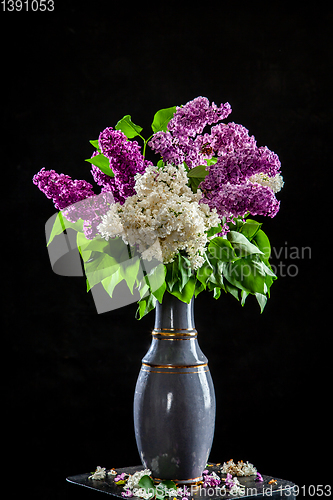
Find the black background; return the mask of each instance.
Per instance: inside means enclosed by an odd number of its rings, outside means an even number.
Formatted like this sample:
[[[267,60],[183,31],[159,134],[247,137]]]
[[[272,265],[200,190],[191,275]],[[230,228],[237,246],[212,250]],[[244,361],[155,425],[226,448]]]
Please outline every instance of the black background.
[[[143,127],[143,134],[148,137],[153,115],[158,109],[183,104],[201,94],[218,104],[229,101],[234,111],[228,119],[244,125],[255,135],[259,145],[266,145],[280,156],[286,186],[279,195],[282,208],[275,219],[264,220],[264,228],[280,257],[272,259],[272,264],[280,267],[280,279],[272,286],[272,296],[261,316],[256,301],[249,298],[244,308],[231,296],[224,295],[216,302],[210,294],[200,294],[194,307],[200,345],[209,360],[218,402],[215,439],[210,459],[215,462],[244,459],[254,463],[260,472],[293,481],[299,485],[330,483],[330,466],[324,465],[333,440],[328,408],[331,401],[331,328],[329,302],[331,275],[331,131],[332,11],[327,3],[255,2],[165,2],[147,3],[55,1],[55,12],[1,12],[2,64],[2,170],[4,175],[2,216],[3,248],[2,266],[5,326],[3,352],[5,407],[9,407],[10,425],[3,427],[3,437],[11,440],[2,470],[15,499],[31,493],[35,499],[91,498],[95,495],[65,482],[66,476],[92,471],[99,465],[109,468],[139,464],[132,423],[133,394],[141,359],[149,347],[153,313],[138,322],[134,318],[136,304],[98,316],[91,295],[85,292],[85,279],[65,277],[53,274],[45,245],[44,224],[55,211],[51,202],[32,183],[32,176],[43,167],[91,181],[89,165],[83,160],[91,155],[90,139],[96,139],[105,126],[113,126],[125,113]],[[301,248],[308,247],[302,259]]]

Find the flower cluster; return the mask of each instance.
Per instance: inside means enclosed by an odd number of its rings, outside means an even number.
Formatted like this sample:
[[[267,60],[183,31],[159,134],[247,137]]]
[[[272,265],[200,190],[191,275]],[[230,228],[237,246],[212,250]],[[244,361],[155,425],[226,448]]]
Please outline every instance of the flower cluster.
[[[84,219],[83,230],[87,239],[93,239],[98,234],[97,227],[101,221],[101,216],[105,214],[114,200],[122,205],[127,197],[134,194],[135,175],[139,172],[144,172],[147,166],[152,164],[145,160],[136,141],[129,142],[122,132],[109,127],[102,131],[99,137],[99,148],[103,155],[109,159],[110,167],[114,177],[102,172],[97,166],[92,165],[91,173],[96,184],[101,187],[101,194],[95,195],[92,184],[84,180],[72,180],[71,176],[56,173],[53,169],[48,171],[43,168],[34,176],[33,181],[46,196],[52,199],[56,208],[63,211],[63,215],[71,222],[75,222],[79,219]],[[100,154],[96,150],[91,157]]]
[[[212,152],[207,147],[205,143],[206,139],[206,135],[202,136],[200,135],[205,127],[226,118],[231,113],[231,108],[229,103],[222,104],[218,108],[214,103],[210,104],[207,98],[200,96],[181,107],[177,107],[174,116],[170,121],[168,125],[168,131],[163,131],[157,132],[149,143],[150,147],[162,156],[164,162],[169,163],[180,164],[185,161],[190,168],[197,166],[203,163],[204,159],[210,157]]]
[[[115,472],[112,468],[109,472],[106,472],[106,468],[98,466],[97,467],[94,473],[91,474],[88,478],[88,479],[99,480],[97,481],[103,480],[105,479],[107,475],[109,475],[111,476],[115,474]]]
[[[210,162],[208,168],[209,174],[200,185],[203,195],[202,201],[209,204],[210,208],[216,208],[220,217],[233,218],[249,213],[253,215],[263,215],[274,217],[279,209],[279,203],[274,194],[283,187],[283,181],[279,172],[281,166],[278,156],[266,147],[257,147],[254,136],[250,136],[248,130],[241,125],[231,122],[227,124],[220,123],[212,127],[210,133],[203,134],[204,127],[226,118],[232,110],[228,103],[222,104],[219,108],[213,103],[210,107],[208,99],[200,96],[182,107],[178,107],[173,118],[169,123],[167,131],[155,134],[149,144],[152,149],[161,154],[163,161],[175,164],[185,162],[190,169]],[[213,162],[208,161],[216,154]]]
[[[172,132],[174,136],[190,136],[194,137],[197,134],[201,134],[206,125],[210,125],[226,118],[231,112],[231,107],[229,103],[221,104],[219,108],[215,103],[210,104],[207,98],[199,96],[185,105],[177,108],[174,116],[170,121],[167,128]]]
[[[245,486],[241,485],[237,477],[232,477],[232,475],[228,473],[226,478],[225,479],[225,485],[229,494],[232,495],[238,495],[243,496],[245,493]]]
[[[91,174],[101,192],[95,194],[91,184],[83,180],[73,180],[70,176],[42,168],[32,180],[46,196],[52,200],[69,224],[60,224],[57,217],[52,238],[64,227],[72,227],[90,240],[100,236],[106,239],[120,238],[140,252],[145,260],[156,259],[164,264],[165,279],[157,294],[146,282],[150,294],[139,301],[139,319],[153,309],[156,300],[162,300],[165,290],[185,301],[207,289],[214,292],[214,297],[219,298],[222,289],[238,296],[242,290],[242,304],[248,294],[255,295],[262,311],[269,296],[269,289],[275,278],[262,249],[263,243],[252,230],[246,235],[248,227],[245,220],[248,214],[275,217],[281,205],[276,196],[283,186],[280,161],[277,155],[265,146],[258,146],[255,139],[244,126],[233,122],[223,123],[231,112],[230,103],[223,103],[218,106],[201,95],[182,106],[162,109],[155,113],[152,125],[153,134],[148,140],[141,136],[142,128],[131,121],[130,115],[124,116],[115,127],[107,127],[100,134],[98,140],[90,141],[96,150],[87,161],[91,164]],[[102,243],[97,272],[95,254],[84,253],[85,273],[95,275],[90,281],[96,284],[101,282],[111,298],[117,279],[108,282],[110,244]],[[242,226],[246,229],[242,237],[249,240],[245,245],[260,249],[260,273],[250,260],[250,280],[246,262],[239,261],[237,252],[230,254],[226,249],[235,248],[233,232],[242,232]],[[134,283],[138,283],[136,267],[127,272],[116,276],[125,280],[132,292]],[[144,158],[147,144],[162,157],[155,166]],[[217,264],[213,258],[211,249],[215,244],[220,250]],[[144,141],[143,154],[137,141],[132,139],[138,136]],[[238,258],[239,262],[232,268],[228,264]],[[259,228],[262,224],[252,221]]]
[[[237,465],[232,459],[224,463],[222,467],[221,466],[221,471],[222,473],[231,474],[237,476],[247,476],[256,475],[257,471],[256,467],[252,464],[247,461],[248,462],[238,461]]]
[[[112,191],[116,202],[124,203],[125,199],[130,196],[134,195],[135,174],[144,172],[148,165],[152,165],[152,163],[144,159],[137,141],[128,141],[124,133],[119,130],[115,130],[110,126],[100,133],[98,142],[102,154],[109,159],[110,168],[115,176],[111,177],[104,173],[97,167],[93,165],[91,171],[94,179],[97,184],[102,187],[102,191]]]
[[[210,474],[208,470],[204,470],[203,473],[203,486],[204,488],[211,487],[215,487],[221,484],[221,480],[217,474],[213,471]]]
[[[159,168],[148,165],[144,174],[136,174],[135,195],[127,198],[123,206],[118,203],[111,206],[106,215],[102,217],[102,222],[98,227],[99,232],[105,239],[120,236],[126,244],[139,245],[139,251],[144,253],[144,257],[149,261],[153,256],[164,263],[171,262],[180,250],[186,250],[192,268],[197,269],[204,263],[204,249],[208,241],[206,232],[212,227],[218,226],[219,220],[215,210],[210,210],[207,204],[199,203],[201,196],[200,190],[195,195],[186,184],[188,180],[185,168],[181,165],[177,167],[168,165]]]
[[[152,472],[148,469],[145,469],[130,475],[124,473],[120,475],[122,476],[117,476],[114,480],[117,484],[117,477],[122,477],[123,481],[126,477],[126,481],[123,487],[123,492],[121,493],[123,497],[128,498],[135,496],[142,498],[146,500],[151,497],[151,493],[146,491],[144,488],[140,487],[139,482],[142,477],[146,475],[150,476]]]
[[[45,194],[47,198],[52,199],[55,207],[60,210],[79,201],[86,199],[94,195],[93,186],[88,182],[84,180],[73,180],[69,175],[59,174],[52,170],[47,171],[43,167],[33,178],[33,183]]]
[[[247,211],[253,215],[275,216],[279,209],[280,204],[274,194],[279,191],[283,185],[283,181],[279,171],[281,165],[278,156],[266,147],[257,147],[253,138],[246,135],[244,127],[238,126],[239,134],[225,134],[224,129],[235,132],[235,124],[222,125],[217,129],[221,134],[217,145],[213,140],[213,148],[217,147],[218,158],[216,162],[208,167],[209,173],[200,186],[209,205],[216,208],[220,216],[233,217],[243,216]]]

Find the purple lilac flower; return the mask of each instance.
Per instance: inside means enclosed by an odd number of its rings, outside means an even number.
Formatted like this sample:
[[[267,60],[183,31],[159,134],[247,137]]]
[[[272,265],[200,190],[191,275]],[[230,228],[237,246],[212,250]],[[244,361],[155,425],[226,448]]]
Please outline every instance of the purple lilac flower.
[[[121,491],[121,496],[125,498],[130,498],[134,496],[133,492],[129,489],[127,490],[126,490],[122,492]]]
[[[102,186],[102,191],[110,191],[114,194],[115,200],[123,204],[126,198],[135,194],[134,186],[135,182],[134,178],[135,174],[144,172],[148,165],[153,165],[150,161],[145,160],[141,152],[141,148],[136,141],[128,141],[124,133],[118,130],[114,130],[111,126],[102,131],[99,137],[99,144],[102,154],[109,159],[110,167],[114,174],[114,178],[100,172],[93,166],[91,171],[94,178],[98,185]]]
[[[231,122],[227,124],[221,123],[211,128],[211,134],[207,138],[207,142],[209,142],[212,148],[217,154],[219,156],[244,147],[256,147],[256,142],[254,136],[249,136],[249,131],[244,126]]]
[[[114,198],[111,192],[106,192],[99,195],[95,195],[91,184],[83,180],[72,180],[70,176],[56,173],[54,170],[47,171],[43,168],[34,176],[33,181],[46,196],[52,199],[56,208],[61,211],[67,220],[74,223],[79,219],[84,219],[83,230],[86,238],[92,239],[98,234],[97,227],[101,220],[102,215],[106,213],[109,208],[110,204],[114,203]]]
[[[201,134],[206,125],[210,125],[226,118],[231,112],[231,107],[229,103],[221,104],[219,108],[213,102],[210,106],[209,100],[204,97],[200,96],[181,107],[177,107],[174,116],[170,121],[168,125],[168,128],[175,137],[186,136],[195,137],[196,134]]]
[[[161,131],[156,133],[148,144],[157,153],[161,155],[165,163],[173,163],[177,165],[181,164],[185,161],[189,168],[193,168],[203,163],[208,158],[212,158],[212,150],[210,146],[210,136],[207,134],[201,135],[205,126],[215,123],[227,117],[231,111],[230,103],[221,104],[218,108],[213,102],[210,106],[208,99],[203,97],[199,97],[181,107],[177,107],[174,117],[170,121],[168,125],[168,131],[164,132]]]
[[[92,165],[91,172],[94,180],[98,186],[101,186],[101,192],[108,192],[114,196],[114,202],[120,202],[122,205],[124,202],[124,198],[120,195],[118,187],[117,188],[115,177],[111,177],[100,170],[98,166]],[[92,158],[100,153],[96,150],[91,157]]]
[[[208,470],[204,470],[203,473],[203,487],[213,487],[218,486],[221,482],[221,480],[215,475],[210,475]]]
[[[67,220],[74,222],[79,219],[83,219],[83,231],[87,239],[92,239],[99,234],[97,228],[97,226],[102,222],[102,216],[106,214],[110,207],[110,205],[114,203],[114,198],[112,192],[103,192],[98,195],[86,199],[73,205],[62,211]]]
[[[72,204],[92,196],[94,196],[93,187],[90,183],[84,180],[73,180],[70,176],[63,174],[59,174],[52,170],[46,170],[43,167],[33,178],[33,182],[48,198],[53,200],[55,207],[60,210]]]
[[[232,476],[230,473],[227,473],[227,476],[225,480],[225,485],[230,489],[234,486],[235,482],[234,484]]]
[[[263,482],[263,480],[262,476],[258,471],[257,474],[255,481],[262,482]]]
[[[235,185],[228,183],[220,185],[220,188],[213,191],[205,191],[203,186],[204,196],[201,201],[208,204],[211,208],[215,208],[220,216],[231,217],[242,217],[245,213],[249,212],[253,215],[258,215],[274,217],[279,209],[280,203],[276,198],[273,192],[270,188],[246,181],[243,184]],[[205,183],[201,183],[200,188],[203,184]]]
[[[127,474],[125,473],[120,473],[122,474],[118,475],[114,478],[114,482],[124,481],[126,478]]]
[[[206,177],[205,181],[211,185],[213,181],[219,184],[229,182],[233,184],[240,184],[253,175],[260,172],[266,174],[270,177],[274,177],[279,172],[281,165],[278,156],[266,147],[246,147],[218,158],[217,162],[209,167],[210,174]]]
[[[202,134],[205,126],[219,121],[227,117],[231,111],[229,103],[223,104],[218,108],[213,102],[211,106],[207,98],[199,97],[182,107],[178,107],[172,119],[169,123],[167,132],[157,132],[149,143],[151,148],[162,156],[164,162],[170,162],[177,165],[185,161],[190,169],[200,165],[205,165],[207,159],[217,156],[217,162],[207,167],[209,173],[199,187],[203,193],[202,203],[207,203],[212,208],[216,208],[219,215],[231,218],[245,215],[249,212],[253,215],[267,215],[273,218],[279,209],[279,203],[271,189],[248,180],[254,175],[260,173],[273,177],[279,173],[281,165],[278,156],[266,147],[257,147],[255,139],[244,126],[231,122],[227,124],[220,123],[212,127],[210,133]],[[229,228],[224,224],[223,233]]]

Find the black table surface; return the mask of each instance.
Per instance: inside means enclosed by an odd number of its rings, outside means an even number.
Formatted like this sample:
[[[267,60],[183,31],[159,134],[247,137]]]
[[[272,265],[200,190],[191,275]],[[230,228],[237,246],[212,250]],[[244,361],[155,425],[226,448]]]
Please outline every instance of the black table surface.
[[[191,492],[191,498],[208,498],[211,500],[251,498],[287,498],[294,500],[296,497],[293,491],[294,484],[293,482],[266,475],[262,475],[263,482],[259,482],[255,480],[256,476],[248,476],[238,477],[239,483],[245,487],[245,494],[238,496],[220,493],[214,488],[195,488],[187,487]],[[93,473],[85,473],[69,477],[65,479],[70,483],[78,485],[116,497],[123,499],[122,493],[123,489],[121,486],[117,486],[114,481],[114,476],[108,474],[104,480],[100,480],[88,479]],[[117,474],[126,473],[131,474],[144,469],[143,465],[116,469]],[[207,467],[209,471],[219,472],[220,470],[216,464],[209,463]],[[272,480],[276,480],[276,484],[268,484]],[[226,477],[226,474],[221,474],[221,478]]]

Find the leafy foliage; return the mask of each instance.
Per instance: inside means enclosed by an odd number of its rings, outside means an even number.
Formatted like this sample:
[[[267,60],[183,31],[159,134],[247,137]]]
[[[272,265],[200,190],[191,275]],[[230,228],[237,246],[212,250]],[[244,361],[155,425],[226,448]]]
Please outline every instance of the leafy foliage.
[[[160,131],[164,131],[164,133],[167,129],[167,126],[169,122],[173,117],[174,114],[176,110],[176,106],[168,108],[159,110],[154,116],[154,118],[153,122],[151,126],[154,133],[156,133]]]

